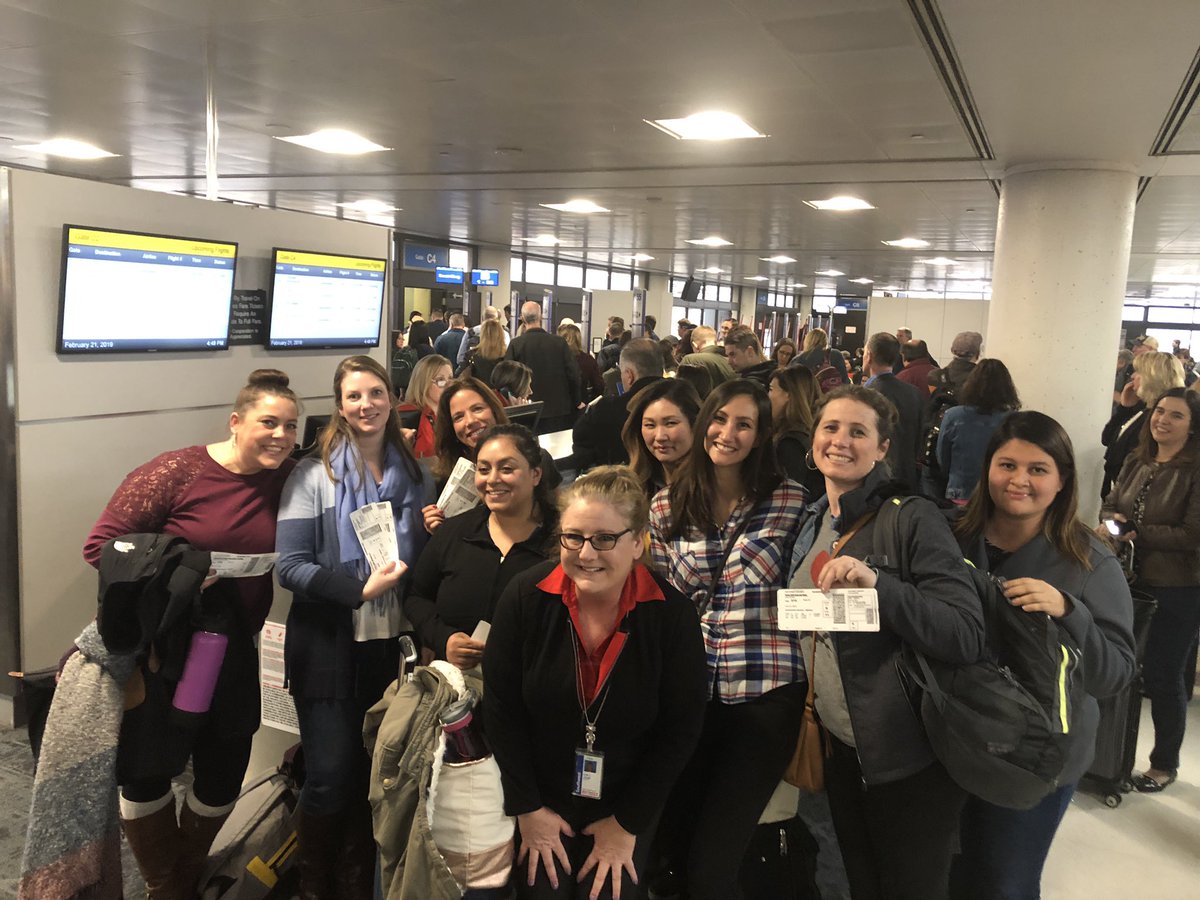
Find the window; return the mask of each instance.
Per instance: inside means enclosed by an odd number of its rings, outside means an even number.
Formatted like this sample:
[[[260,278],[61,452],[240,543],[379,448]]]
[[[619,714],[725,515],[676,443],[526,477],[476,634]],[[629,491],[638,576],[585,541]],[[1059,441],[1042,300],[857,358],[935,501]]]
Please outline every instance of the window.
[[[591,290],[607,290],[609,287],[609,274],[607,269],[601,268],[594,268],[589,266],[585,271],[585,288]]]
[[[512,257],[510,260],[510,281],[515,282],[520,282],[524,280],[524,260],[519,257]]]
[[[457,268],[465,271],[471,269],[470,260],[470,254],[469,250],[463,248],[451,247],[449,251],[449,264],[451,268]]]
[[[555,264],[551,261],[528,259],[525,266],[524,281],[530,283],[553,285],[555,278]]]
[[[633,286],[633,276],[631,271],[612,270],[611,275],[611,290],[632,290]]]
[[[1149,321],[1160,323],[1183,324],[1193,324],[1194,312],[1191,308],[1162,307],[1150,307],[1148,317]]]
[[[584,273],[582,266],[560,263],[558,267],[557,276],[557,285],[565,287],[573,287],[578,288],[583,286]]]

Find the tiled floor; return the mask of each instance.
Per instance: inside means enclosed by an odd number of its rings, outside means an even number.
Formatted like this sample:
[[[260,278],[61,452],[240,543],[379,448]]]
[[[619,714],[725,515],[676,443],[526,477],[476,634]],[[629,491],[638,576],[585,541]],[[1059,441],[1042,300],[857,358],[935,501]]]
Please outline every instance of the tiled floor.
[[[1179,780],[1159,796],[1128,794],[1118,809],[1108,809],[1100,797],[1085,793],[1077,794],[1068,811],[1051,852],[1043,882],[1044,900],[1200,900],[1200,698],[1189,709],[1189,733],[1184,749]],[[23,731],[0,731],[0,900],[15,898],[33,770]],[[1147,705],[1144,709],[1138,762],[1145,765],[1152,733]],[[127,872],[126,900],[142,900],[137,872]]]

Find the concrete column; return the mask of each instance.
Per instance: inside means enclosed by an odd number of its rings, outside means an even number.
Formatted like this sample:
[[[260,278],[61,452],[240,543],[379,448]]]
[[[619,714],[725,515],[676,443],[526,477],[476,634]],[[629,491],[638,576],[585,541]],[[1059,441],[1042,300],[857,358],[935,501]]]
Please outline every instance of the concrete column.
[[[1103,454],[1099,435],[1110,414],[1112,386],[1130,251],[1137,183],[1135,172],[1115,164],[1072,162],[1023,165],[1007,171],[1003,179],[994,260],[993,285],[984,355],[1002,359],[1011,370],[1025,409],[1040,410],[1057,419],[1071,435],[1080,474],[1080,514],[1089,522],[1096,514]]]

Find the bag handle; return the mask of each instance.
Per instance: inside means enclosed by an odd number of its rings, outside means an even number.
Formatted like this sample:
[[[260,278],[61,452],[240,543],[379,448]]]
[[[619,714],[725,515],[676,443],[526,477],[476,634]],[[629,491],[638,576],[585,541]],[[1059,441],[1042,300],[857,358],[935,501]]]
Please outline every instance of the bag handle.
[[[720,579],[726,564],[738,540],[746,532],[750,520],[757,511],[757,507],[753,507],[739,525],[725,546],[721,558],[712,572],[708,602],[712,600],[719,586]]]

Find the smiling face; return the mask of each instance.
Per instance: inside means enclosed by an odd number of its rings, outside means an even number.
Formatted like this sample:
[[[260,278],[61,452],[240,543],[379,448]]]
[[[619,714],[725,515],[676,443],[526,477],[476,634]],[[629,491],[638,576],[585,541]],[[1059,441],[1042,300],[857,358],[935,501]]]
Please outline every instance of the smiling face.
[[[621,536],[611,550],[597,552],[587,540],[578,551],[560,547],[560,561],[564,571],[575,584],[580,595],[608,599],[618,597],[634,564],[642,554],[644,547],[643,533],[631,532]],[[562,513],[560,528],[563,533],[572,533],[590,537],[600,533],[617,534],[629,528],[630,524],[617,508],[605,501],[593,498],[580,498],[573,503]]]
[[[443,365],[436,373],[430,383],[427,392],[426,405],[431,409],[436,409],[445,388],[453,378],[453,371],[450,365]]]
[[[880,437],[876,412],[870,406],[850,398],[840,398],[827,403],[823,409],[813,440],[812,450],[814,462],[829,483],[835,484],[844,492],[859,486],[877,463],[886,457],[889,441]]]
[[[342,379],[337,411],[346,421],[352,432],[360,439],[383,434],[391,412],[391,405],[387,385],[377,376],[367,371],[349,371]]]
[[[692,427],[683,411],[669,400],[661,399],[655,401],[647,406],[642,416],[641,433],[644,443],[656,460],[668,467],[675,465],[684,457],[691,448],[693,441]]]
[[[706,430],[704,447],[714,466],[740,466],[760,440],[758,425],[758,406],[750,396],[742,394],[733,397],[725,404],[716,410]]]
[[[1158,402],[1151,414],[1150,425],[1150,434],[1158,445],[1160,453],[1173,455],[1183,448],[1189,438],[1192,427],[1191,417],[1188,405],[1184,399],[1177,397],[1163,397]]]
[[[1036,444],[1017,439],[1011,439],[1002,444],[992,456],[988,471],[988,490],[998,516],[1014,519],[1036,519],[1039,524],[1065,484],[1054,459]]]
[[[540,483],[542,473],[540,468],[531,468],[510,437],[499,437],[488,441],[480,447],[476,462],[475,481],[476,491],[490,510],[495,513],[532,516],[534,488]]]
[[[449,412],[455,436],[465,446],[473,450],[477,447],[478,442],[484,431],[496,423],[492,409],[475,390],[463,389],[457,391],[451,398],[449,404]]]
[[[263,394],[255,403],[239,413],[235,412],[230,415],[230,430],[234,437],[236,467],[241,474],[252,474],[261,470],[278,468],[293,450],[296,440],[298,412],[296,406],[291,400],[270,394]]]

